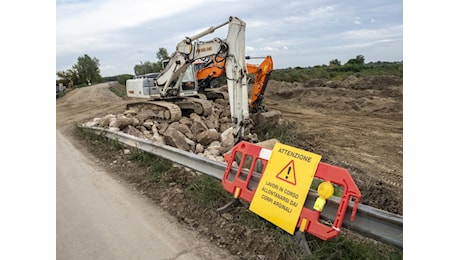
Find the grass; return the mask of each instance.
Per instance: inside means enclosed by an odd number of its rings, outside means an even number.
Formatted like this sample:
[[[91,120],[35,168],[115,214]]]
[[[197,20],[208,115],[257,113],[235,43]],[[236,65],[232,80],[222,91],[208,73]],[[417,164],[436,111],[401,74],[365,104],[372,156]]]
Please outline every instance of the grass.
[[[91,130],[85,128],[79,127],[76,125],[74,128],[74,134],[78,137],[92,144],[102,150],[109,152],[117,151],[124,148],[124,145],[117,140],[107,138],[101,134],[96,133]]]
[[[260,141],[267,140],[274,138],[278,139],[281,143],[288,144],[293,144],[294,138],[293,134],[291,134],[287,126],[269,124],[267,123],[268,124],[258,125],[256,126],[255,131]]]
[[[128,156],[129,160],[134,161],[141,167],[143,167],[147,169],[152,182],[153,181],[158,183],[162,182],[162,178],[168,174],[172,168],[173,164],[172,161],[163,158],[146,152],[135,148],[131,148],[131,154]],[[163,183],[166,184],[168,183]]]
[[[250,211],[248,203],[243,202],[243,210],[232,212],[232,222],[248,227],[252,231],[262,235],[274,243],[281,250],[276,259],[402,259],[403,251],[399,249],[379,243],[369,242],[363,239],[357,239],[342,233],[337,237],[328,241],[324,241],[309,234],[304,234],[312,254],[310,255],[301,250],[293,241],[288,233]],[[220,180],[206,175],[191,177],[189,172],[179,168],[173,167],[173,162],[131,147],[131,154],[125,158],[146,169],[146,181],[159,184],[161,186],[166,187],[173,183],[183,188],[186,198],[206,212],[210,210],[214,210],[230,201],[234,197],[223,189]],[[124,145],[115,140],[110,139],[86,129],[77,127],[76,134],[82,139],[97,147],[96,153],[109,153],[120,154],[120,150],[127,149]],[[282,132],[283,127],[277,129],[265,128],[271,132],[264,133],[268,136],[274,135],[276,138],[276,133]],[[316,187],[321,182],[315,178],[312,188]],[[288,133],[284,132],[286,138],[290,138]],[[340,188],[335,190],[340,193]]]
[[[250,227],[251,230],[263,233],[266,237],[275,241],[277,245],[283,248],[283,253],[280,257],[284,259],[348,259],[352,260],[357,259],[403,259],[403,251],[390,246],[380,245],[370,241],[365,241],[364,239],[350,238],[343,234],[341,234],[337,237],[327,241],[324,241],[314,236],[307,233],[305,235],[306,240],[310,248],[312,254],[310,255],[302,250],[292,241],[291,237],[288,233],[248,210],[243,212],[233,219],[234,222]],[[249,204],[245,203],[247,208],[249,207]]]
[[[232,198],[231,194],[227,192],[223,189],[222,184],[218,179],[205,175],[196,178],[192,180],[188,187],[186,191],[187,195],[191,197],[193,201],[204,208],[214,210],[230,201]]]
[[[64,96],[65,96],[66,92],[67,91],[62,91],[64,92],[60,92],[56,94],[56,99],[61,98]]]
[[[328,66],[324,65],[305,68],[300,67],[281,69],[274,70],[271,74],[270,79],[279,81],[294,82],[304,82],[313,79],[343,80],[352,75],[359,76],[370,76],[389,75],[403,78],[403,64],[399,62],[381,62],[379,63],[372,63],[357,65],[359,64],[335,66]]]
[[[123,98],[127,97],[126,88],[126,87],[122,85],[119,87],[112,87],[114,86],[109,87],[109,91],[110,90],[115,94],[120,97]]]

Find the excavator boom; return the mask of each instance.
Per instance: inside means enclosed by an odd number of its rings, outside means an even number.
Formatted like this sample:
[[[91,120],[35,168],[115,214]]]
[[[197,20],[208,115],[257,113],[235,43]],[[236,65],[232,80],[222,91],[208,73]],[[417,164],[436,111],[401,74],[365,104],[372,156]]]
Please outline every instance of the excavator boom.
[[[265,90],[267,86],[270,74],[273,70],[273,61],[271,56],[266,56],[264,60],[258,66],[251,64],[247,64],[248,74],[255,74],[255,79],[249,107],[250,111],[254,113],[260,111],[264,110],[262,102]]]
[[[251,57],[247,56],[246,59],[265,58],[259,65],[251,64],[246,64],[248,74],[255,74],[254,86],[251,95],[249,106],[249,112],[254,113],[265,110],[262,103],[265,90],[267,86],[270,74],[273,70],[273,61],[271,56],[261,57]],[[208,98],[213,97],[216,92],[207,90],[211,87],[212,81],[217,78],[225,75],[225,60],[218,60],[214,58],[207,62],[197,62],[195,65],[197,69],[196,76],[199,86],[200,92],[205,94]]]

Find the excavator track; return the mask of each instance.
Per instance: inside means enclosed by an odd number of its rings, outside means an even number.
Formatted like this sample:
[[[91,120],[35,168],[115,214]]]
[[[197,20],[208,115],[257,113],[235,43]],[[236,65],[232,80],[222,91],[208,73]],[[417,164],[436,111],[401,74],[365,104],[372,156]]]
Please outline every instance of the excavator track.
[[[129,110],[136,110],[136,113],[147,113],[153,118],[158,121],[165,122],[172,122],[180,120],[182,116],[181,108],[173,103],[168,102],[164,101],[146,101],[142,102],[138,102],[127,104],[126,109]]]
[[[228,100],[228,95],[227,91],[225,91],[218,89],[206,88],[208,89],[203,90],[202,94],[204,94],[208,100],[213,100],[214,102],[217,98],[218,99]]]
[[[212,104],[209,100],[204,99],[200,98],[189,97],[185,97],[174,101],[174,104],[178,105],[184,114],[196,113],[197,114],[201,116],[207,116],[211,114],[213,105]]]
[[[192,113],[195,113],[201,116],[207,116],[211,114],[212,110],[212,103],[208,100],[200,98],[188,97],[178,98],[168,99],[167,101],[161,100],[152,100],[148,101],[138,102],[127,104],[126,109],[131,110],[136,113],[147,113],[151,117],[158,121],[165,122],[172,122],[179,121],[183,115],[188,115]]]

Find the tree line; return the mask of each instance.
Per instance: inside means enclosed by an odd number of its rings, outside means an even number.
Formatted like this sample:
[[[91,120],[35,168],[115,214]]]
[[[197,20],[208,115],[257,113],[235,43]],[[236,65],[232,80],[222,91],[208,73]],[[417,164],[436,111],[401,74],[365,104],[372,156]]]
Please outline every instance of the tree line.
[[[157,62],[146,61],[139,64],[134,65],[133,69],[134,71],[134,75],[130,74],[126,74],[103,78],[100,74],[100,65],[99,60],[95,57],[90,57],[87,53],[77,58],[77,62],[71,67],[73,68],[63,71],[57,71],[56,74],[58,78],[56,81],[56,85],[61,83],[67,86],[84,86],[103,82],[116,80],[125,85],[126,80],[137,76],[155,72],[159,72],[163,68],[162,61],[170,58],[170,57],[166,48],[161,47],[156,53]]]
[[[348,60],[343,66],[338,59],[329,60],[329,65],[319,65],[312,67],[298,67],[274,70],[269,78],[280,81],[301,82],[314,78],[339,79],[343,79],[351,74],[360,75],[395,75],[402,78],[403,71],[402,68],[402,62],[387,62],[365,63],[365,58],[362,54]],[[117,81],[121,84],[125,84],[126,80],[149,73],[160,72],[163,67],[162,61],[171,59],[166,48],[161,47],[156,53],[157,62],[148,61],[142,62],[133,66],[134,75],[130,74],[123,74],[104,78],[100,75],[99,60],[86,54],[78,57],[76,64],[69,70],[55,72],[59,79],[56,81],[56,85],[61,83],[67,86],[84,86],[109,81]]]

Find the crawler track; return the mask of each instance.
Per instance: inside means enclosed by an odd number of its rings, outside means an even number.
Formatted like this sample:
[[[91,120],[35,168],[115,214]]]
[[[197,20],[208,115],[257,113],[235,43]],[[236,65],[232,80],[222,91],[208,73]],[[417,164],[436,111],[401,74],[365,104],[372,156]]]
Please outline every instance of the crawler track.
[[[133,110],[137,113],[142,112],[149,113],[151,117],[159,121],[167,122],[171,122],[178,121],[182,116],[181,108],[179,106],[169,102],[163,101],[144,101],[142,102],[138,102],[127,104],[126,109],[129,110]]]
[[[201,116],[208,116],[212,111],[212,103],[207,100],[199,98],[187,97],[182,98],[178,98],[165,100],[155,100],[138,102],[130,103],[126,105],[127,112],[138,113],[148,113],[150,117],[151,117],[158,121],[165,122],[172,122],[179,121],[183,114],[195,113]]]

